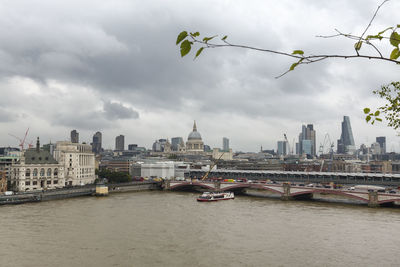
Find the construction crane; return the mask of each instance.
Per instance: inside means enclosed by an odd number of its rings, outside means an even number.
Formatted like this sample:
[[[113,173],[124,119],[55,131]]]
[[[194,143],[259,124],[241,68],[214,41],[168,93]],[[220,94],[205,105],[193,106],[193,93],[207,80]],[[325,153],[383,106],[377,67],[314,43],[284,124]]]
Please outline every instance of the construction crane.
[[[288,154],[293,155],[293,149],[295,140],[294,138],[291,146],[290,144],[287,137],[286,133],[284,133],[284,140],[287,142],[288,146]]]
[[[201,181],[205,180],[208,176],[209,174],[216,165],[220,159],[221,159],[224,154],[224,152],[222,152],[222,153],[218,159],[212,164],[208,172],[202,177]]]
[[[333,151],[334,143],[332,142],[328,133],[326,133],[324,138],[324,142],[320,144],[319,152],[320,156],[322,154],[324,154],[324,150],[327,144],[328,146],[329,144],[329,149],[328,153],[333,153]]]
[[[20,138],[12,134],[8,134],[11,136],[15,138],[19,141],[19,145],[17,145],[21,147],[21,151],[25,150],[24,149],[24,146],[26,142],[27,141],[25,141],[29,131],[29,129],[28,127],[23,138]],[[32,146],[32,142],[28,144],[29,148]]]

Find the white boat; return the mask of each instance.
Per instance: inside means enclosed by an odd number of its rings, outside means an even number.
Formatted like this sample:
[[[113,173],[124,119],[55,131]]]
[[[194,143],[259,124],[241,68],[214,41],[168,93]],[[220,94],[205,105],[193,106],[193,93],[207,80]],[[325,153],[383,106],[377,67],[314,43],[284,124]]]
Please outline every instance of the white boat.
[[[223,200],[234,199],[234,193],[232,192],[205,192],[197,198],[197,201],[203,202],[207,202]]]

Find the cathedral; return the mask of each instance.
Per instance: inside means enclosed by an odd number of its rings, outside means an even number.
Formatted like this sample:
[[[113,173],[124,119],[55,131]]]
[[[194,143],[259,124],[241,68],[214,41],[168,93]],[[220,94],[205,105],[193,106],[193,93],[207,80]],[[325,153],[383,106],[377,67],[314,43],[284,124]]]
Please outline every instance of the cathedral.
[[[194,120],[193,131],[188,135],[188,139],[186,143],[186,152],[189,153],[197,153],[204,152],[204,144],[201,137],[200,133],[197,130],[196,122]]]

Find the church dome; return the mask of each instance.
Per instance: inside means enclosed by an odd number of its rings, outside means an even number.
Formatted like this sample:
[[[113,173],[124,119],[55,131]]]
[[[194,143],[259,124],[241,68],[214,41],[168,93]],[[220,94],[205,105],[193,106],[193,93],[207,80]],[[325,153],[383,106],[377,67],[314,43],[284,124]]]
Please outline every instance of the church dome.
[[[201,139],[201,134],[198,132],[197,131],[196,123],[194,121],[193,131],[189,134],[188,139],[189,140],[201,140],[202,138]]]

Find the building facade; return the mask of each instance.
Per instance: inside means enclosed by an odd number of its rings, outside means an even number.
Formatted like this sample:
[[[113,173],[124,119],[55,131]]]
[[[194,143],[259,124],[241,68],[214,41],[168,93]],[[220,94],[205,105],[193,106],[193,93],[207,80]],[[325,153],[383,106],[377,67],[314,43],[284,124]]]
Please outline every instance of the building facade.
[[[343,118],[343,122],[341,124],[341,136],[339,140],[338,138],[337,145],[337,153],[340,154],[353,154],[356,150],[354,139],[350,122],[350,118],[348,116],[344,116]]]
[[[222,144],[223,142],[223,146],[222,150],[225,151],[229,151],[229,139],[225,137],[223,137]]]
[[[95,181],[95,156],[90,145],[84,144],[79,144],[73,143],[66,141],[61,141],[56,143],[54,154],[55,159],[57,160],[62,167],[64,171],[64,176],[65,184],[70,186],[90,184]]]
[[[382,137],[376,137],[376,142],[380,144],[381,152],[381,154],[386,154],[386,137],[384,136],[380,136]]]
[[[316,156],[316,133],[314,129],[313,128],[313,124],[309,124],[306,126],[307,125],[302,125],[302,131],[299,135],[298,150],[298,154],[306,154],[307,156],[308,157],[312,158]],[[309,140],[310,141],[305,141],[305,140]],[[311,144],[311,147],[308,145]]]
[[[70,136],[71,134],[71,142],[74,143],[79,143],[79,134],[76,130],[72,130]]]
[[[40,149],[40,143],[38,137],[36,147],[23,151],[22,155],[16,163],[12,165],[10,181],[11,185],[11,190],[18,191],[27,191],[49,189],[59,188],[64,187],[65,183],[64,174],[64,168],[62,164],[58,163],[48,151]]]
[[[124,149],[124,135],[120,135],[116,137],[115,142],[115,150],[118,151],[123,151]]]
[[[102,151],[102,134],[101,132],[97,132],[93,135],[93,139],[91,144],[92,146],[92,151],[96,154],[100,154]]]

